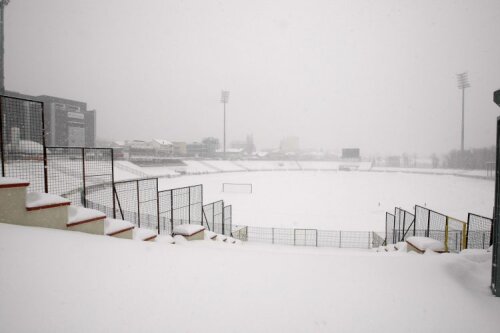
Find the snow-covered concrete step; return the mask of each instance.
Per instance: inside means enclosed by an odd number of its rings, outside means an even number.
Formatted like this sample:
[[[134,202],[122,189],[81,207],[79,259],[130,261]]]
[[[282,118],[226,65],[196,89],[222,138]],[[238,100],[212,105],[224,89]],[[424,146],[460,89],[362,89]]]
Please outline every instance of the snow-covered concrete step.
[[[181,225],[175,226],[173,230],[173,235],[180,235],[184,237],[185,239],[190,241],[193,240],[203,240],[204,238],[204,233],[205,227],[200,225],[192,224],[183,224]]]
[[[133,233],[134,225],[128,221],[106,218],[104,221],[104,235],[111,236],[119,238],[128,239],[133,239]]]
[[[47,209],[64,206],[68,206],[71,204],[70,200],[57,195],[46,193],[40,193],[32,192],[26,194],[26,204],[25,206],[28,211]]]
[[[134,240],[143,241],[153,241],[157,238],[157,234],[155,230],[146,229],[142,228],[136,228],[134,229],[133,230],[133,238]]]
[[[99,211],[82,207],[72,206],[68,206],[68,217],[67,228],[70,230],[83,232],[92,234],[103,235],[104,233],[104,220],[106,219],[106,215]]]
[[[26,189],[30,183],[16,178],[4,177],[0,177],[0,223],[7,223],[24,225],[25,216],[26,214]]]
[[[7,188],[24,187],[28,187],[30,183],[20,179],[9,177],[0,177],[0,188]]]
[[[66,226],[68,219],[68,208],[70,204],[70,200],[56,195],[45,193],[26,193],[25,209],[26,211],[23,217],[22,225],[25,225],[59,229],[66,230]]]

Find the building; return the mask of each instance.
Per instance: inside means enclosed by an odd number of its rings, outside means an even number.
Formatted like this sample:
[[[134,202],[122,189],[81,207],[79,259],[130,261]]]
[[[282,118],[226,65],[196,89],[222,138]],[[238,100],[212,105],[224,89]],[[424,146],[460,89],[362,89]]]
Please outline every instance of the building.
[[[237,149],[242,149],[244,153],[249,154],[251,154],[255,152],[255,146],[253,140],[253,136],[248,134],[245,141],[232,141],[230,145],[230,148]]]
[[[186,142],[172,142],[173,146],[173,152],[174,156],[186,156],[187,154],[187,146]]]
[[[87,110],[87,106],[85,102],[76,101],[52,96],[43,95],[35,98],[44,102],[45,118],[46,138],[48,146],[77,147],[94,147],[96,138],[96,114],[95,110]]]
[[[44,95],[40,96],[34,96],[8,91],[6,96],[27,100],[43,102],[44,112],[45,143],[47,146],[74,147],[94,147],[96,139],[96,110],[87,110],[87,103],[62,98]],[[25,126],[37,126],[35,122],[41,122],[41,119],[32,120],[35,113],[32,109],[39,107],[33,103],[19,101],[16,106],[24,118],[18,120],[23,121],[24,127],[21,127],[21,138],[30,140],[26,135],[36,132]],[[36,142],[42,140],[31,139]]]
[[[160,157],[168,157],[173,155],[174,147],[173,143],[169,141],[161,139],[153,139],[151,143],[151,144],[155,151],[155,156]]]

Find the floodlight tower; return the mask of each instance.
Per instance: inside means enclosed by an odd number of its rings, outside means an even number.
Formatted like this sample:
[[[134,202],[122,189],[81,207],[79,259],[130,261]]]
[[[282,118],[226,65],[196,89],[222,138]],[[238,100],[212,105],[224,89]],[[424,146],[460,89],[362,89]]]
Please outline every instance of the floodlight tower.
[[[228,103],[229,97],[229,91],[222,90],[221,95],[221,104],[222,102],[224,106],[223,111],[224,109],[223,127],[224,129],[223,140],[223,158],[226,159],[226,104]]]
[[[4,77],[4,7],[11,1],[9,0],[0,0],[0,94],[5,94]]]
[[[499,225],[500,217],[500,150],[500,117],[497,117],[497,126],[496,149],[496,163],[495,186],[495,193],[494,210],[492,234],[493,238],[492,273],[492,277],[491,288],[494,295],[500,298],[500,229]],[[494,91],[494,102],[500,107],[500,90]]]
[[[465,100],[464,99],[465,93],[465,89],[469,87],[470,87],[470,85],[468,79],[468,74],[469,73],[465,72],[463,73],[457,74],[457,78],[458,88],[462,90],[462,118],[461,139],[461,155],[463,158],[464,148],[464,104]]]

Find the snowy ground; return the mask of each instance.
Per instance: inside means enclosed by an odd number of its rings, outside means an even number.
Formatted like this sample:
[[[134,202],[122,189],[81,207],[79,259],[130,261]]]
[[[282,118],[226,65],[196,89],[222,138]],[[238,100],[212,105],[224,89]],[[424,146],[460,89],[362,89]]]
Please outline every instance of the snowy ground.
[[[251,172],[221,173],[165,179],[160,179],[160,190],[202,183],[204,187],[204,203],[223,199],[226,204],[233,204],[233,223],[239,225],[281,227],[304,227],[330,230],[381,231],[385,228],[385,211],[393,212],[395,205],[413,212],[413,205],[418,204],[466,221],[468,211],[488,217],[492,215],[494,188],[494,182],[489,180],[443,175],[412,174],[397,172],[360,172],[271,171],[267,172]],[[222,193],[223,182],[232,183],[251,183],[253,187],[253,194],[237,193]]]
[[[492,296],[489,289],[491,256],[484,253],[464,255],[424,255],[294,247],[282,247],[250,244],[232,245],[205,241],[172,245],[131,241],[64,231],[23,227],[0,224],[0,332],[222,332],[475,332],[497,332],[500,325],[500,299]]]

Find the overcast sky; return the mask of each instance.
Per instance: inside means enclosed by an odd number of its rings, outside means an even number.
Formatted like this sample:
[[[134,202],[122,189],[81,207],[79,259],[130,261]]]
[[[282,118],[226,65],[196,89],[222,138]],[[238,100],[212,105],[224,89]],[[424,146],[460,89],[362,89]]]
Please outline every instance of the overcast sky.
[[[344,147],[361,147],[362,154],[387,153],[442,153],[460,146],[461,92],[457,87],[456,73],[468,71],[472,87],[466,91],[466,148],[493,145],[495,140],[495,119],[500,110],[492,101],[493,90],[500,89],[500,1],[466,0],[379,0],[323,0],[219,0],[144,0],[12,0],[5,10],[5,83],[8,90],[37,95],[46,94],[83,101],[98,112],[98,137],[108,139],[146,139],[157,138],[192,141],[208,136],[222,137],[222,106],[219,100],[221,88],[231,91],[228,107],[228,141],[245,138],[246,133],[253,133],[258,148],[277,147],[284,136],[299,136],[302,148],[340,149]]]

